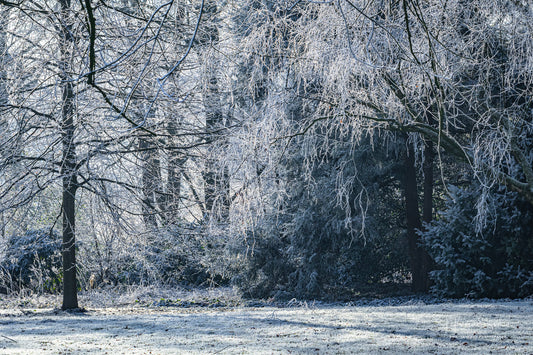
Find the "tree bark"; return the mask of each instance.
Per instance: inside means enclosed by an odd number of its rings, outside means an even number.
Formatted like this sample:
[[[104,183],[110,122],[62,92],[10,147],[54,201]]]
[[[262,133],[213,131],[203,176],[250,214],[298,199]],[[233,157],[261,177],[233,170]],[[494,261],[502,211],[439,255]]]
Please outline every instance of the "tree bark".
[[[430,141],[426,141],[424,147],[424,159],[423,170],[424,174],[423,199],[423,204],[422,219],[424,223],[431,223],[433,216],[433,206],[434,176],[433,170],[434,166],[434,159],[435,155],[434,148],[434,144]],[[432,269],[433,265],[433,261],[425,248],[421,248],[421,260],[423,273],[426,274],[424,291],[428,291],[431,285],[431,281],[429,277],[429,273]]]
[[[422,220],[426,223],[431,223],[433,216],[433,201],[434,179],[433,167],[434,159],[434,144],[430,141],[426,141],[424,147],[424,162],[423,166],[424,178],[423,213],[423,217]]]
[[[63,269],[63,300],[62,309],[74,309],[78,308],[77,291],[77,275],[75,235],[75,196],[77,188],[76,175],[71,172],[64,171],[63,180],[62,208],[63,222],[63,243],[62,247]],[[63,162],[69,165],[68,160]],[[65,158],[70,159],[70,157]]]
[[[418,191],[414,153],[412,146],[409,146],[404,162],[404,171],[403,182],[405,205],[407,228],[407,234],[408,248],[412,278],[412,288],[413,292],[427,292],[429,288],[429,280],[427,260],[427,253],[420,244],[420,238],[417,231],[421,229],[421,224],[418,197]]]
[[[74,140],[75,125],[74,120],[74,106],[75,96],[73,84],[69,74],[71,51],[74,44],[72,33],[71,17],[69,13],[71,4],[69,0],[60,0],[62,25],[59,32],[60,46],[60,60],[59,64],[62,89],[61,135],[62,147],[62,163],[61,167],[62,185],[62,206],[63,238],[62,249],[63,271],[63,300],[62,309],[78,309],[77,288],[77,276],[75,230],[76,192],[78,188],[76,166],[76,148]]]

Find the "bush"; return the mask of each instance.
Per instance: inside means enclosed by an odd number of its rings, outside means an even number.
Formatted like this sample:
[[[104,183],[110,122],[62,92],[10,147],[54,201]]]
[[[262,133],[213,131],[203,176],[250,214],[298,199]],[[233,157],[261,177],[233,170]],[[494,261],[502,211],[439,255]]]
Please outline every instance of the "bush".
[[[432,222],[421,235],[430,254],[435,262],[435,270],[430,273],[434,284],[433,291],[441,295],[455,297],[523,297],[533,293],[533,232],[533,211],[527,203],[520,201],[515,193],[503,192],[494,192],[490,201],[486,224],[482,230],[475,232],[476,204],[481,189],[477,186],[470,186],[467,190],[450,186],[450,196],[446,203],[446,209],[439,213],[439,218]]]
[[[61,237],[54,231],[43,229],[28,231],[22,235],[12,235],[7,241],[3,252],[3,256],[0,261],[1,281],[6,289],[17,290],[26,288],[39,292],[44,292],[55,293],[60,291],[62,280]]]
[[[220,285],[228,282],[216,268],[216,262],[223,248],[221,244],[222,236],[208,234],[204,225],[190,223],[155,230],[148,236],[146,241],[141,243],[132,243],[115,248],[108,258],[99,260],[94,257],[97,253],[90,254],[91,248],[84,252],[89,255],[87,265],[90,265],[85,273],[93,279],[87,287],[96,288],[108,285],[132,285],[155,284],[193,286],[202,286],[214,284]]]
[[[357,293],[366,292],[370,285],[380,289],[383,279],[394,280],[394,275],[403,274],[407,268],[407,251],[402,223],[404,216],[396,211],[402,209],[402,201],[398,197],[399,188],[395,177],[398,166],[391,157],[394,152],[372,141],[373,137],[366,137],[356,147],[351,140],[332,136],[325,150],[319,148],[311,158],[293,142],[292,154],[287,154],[281,166],[275,167],[281,174],[272,177],[284,183],[263,184],[266,193],[262,202],[276,207],[257,212],[261,219],[255,222],[250,247],[253,252],[248,252],[247,244],[242,248],[246,256],[245,270],[233,279],[246,296],[259,297],[322,299],[334,300],[348,298]],[[321,132],[312,139],[322,140],[325,136]]]
[[[258,230],[254,236],[249,236],[248,240],[252,241],[250,246],[245,244],[242,249],[233,251],[237,254],[241,255],[244,262],[239,263],[240,269],[236,270],[231,283],[236,286],[242,291],[245,297],[256,298],[266,298],[274,296],[280,299],[288,298],[292,298],[290,294],[289,275],[294,272],[294,266],[289,260],[286,252],[289,247],[286,240],[279,237],[279,234],[274,231]]]

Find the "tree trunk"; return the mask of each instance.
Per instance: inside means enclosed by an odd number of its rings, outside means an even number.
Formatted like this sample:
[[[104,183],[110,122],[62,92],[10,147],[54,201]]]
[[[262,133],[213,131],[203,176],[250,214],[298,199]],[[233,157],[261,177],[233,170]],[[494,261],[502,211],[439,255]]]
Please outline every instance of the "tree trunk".
[[[433,190],[434,176],[433,172],[434,154],[434,144],[430,141],[426,141],[424,147],[424,162],[423,166],[424,178],[424,185],[423,208],[423,218],[422,218],[425,223],[431,223],[433,216]]]
[[[423,170],[424,174],[423,201],[422,221],[429,224],[433,218],[433,202],[434,180],[434,175],[433,171],[435,154],[434,149],[434,144],[430,141],[426,141],[424,147],[424,159]],[[432,281],[429,278],[429,273],[433,266],[433,261],[427,252],[425,248],[421,248],[421,260],[423,272],[426,276],[426,281],[425,290],[428,291]]]
[[[209,53],[209,46],[217,47],[219,39],[219,32],[216,23],[217,11],[217,6],[215,1],[205,1],[203,21],[204,23],[203,30],[199,35],[199,40],[201,47],[208,53],[204,65],[204,73],[205,91],[203,96],[203,100],[206,117],[206,136],[209,143],[213,144],[217,143],[217,149],[212,145],[207,153],[206,165],[204,174],[205,190],[205,211],[217,220],[224,220],[228,218],[230,201],[229,194],[229,176],[227,168],[221,168],[217,163],[217,156],[218,150],[225,144],[220,144],[224,134],[223,129],[225,127],[222,110],[222,106],[217,75],[219,69],[216,55]]]
[[[76,177],[73,173],[65,171],[63,177],[63,191],[62,204],[63,226],[63,243],[62,247],[63,269],[63,300],[62,309],[74,309],[78,308],[77,291],[77,275],[75,235],[75,196],[77,188]],[[68,161],[64,161],[65,166],[66,165]]]
[[[179,205],[180,201],[183,166],[185,164],[186,158],[183,153],[176,149],[172,149],[169,151],[168,164],[168,179],[165,197],[162,209],[164,210],[163,217],[165,225],[172,225],[177,223],[177,216],[179,212]],[[169,117],[167,120],[167,131],[169,135],[169,142],[172,148],[176,148],[177,144],[177,140],[175,137],[178,132],[178,123],[176,117]]]
[[[408,248],[412,278],[412,290],[415,292],[427,292],[429,288],[429,279],[426,252],[420,245],[420,238],[417,231],[421,229],[421,224],[418,199],[418,189],[416,175],[416,171],[413,148],[410,145],[404,162],[404,169],[403,183],[405,203],[407,230]]]
[[[69,75],[70,69],[71,52],[74,44],[74,39],[72,35],[72,30],[70,10],[70,0],[60,0],[62,25],[59,32],[60,38],[60,53],[61,57],[59,62],[62,90],[61,134],[62,148],[62,163],[61,167],[62,185],[63,240],[62,247],[63,273],[63,300],[62,309],[78,309],[77,290],[75,226],[76,192],[78,187],[77,183],[76,160],[76,149],[74,141],[75,126],[74,121],[74,106],[75,96],[73,84]]]
[[[139,147],[141,151],[143,204],[142,206],[143,214],[143,218],[146,228],[151,229],[157,228],[157,219],[158,209],[157,209],[160,198],[161,190],[161,170],[160,161],[157,155],[157,151],[156,146],[152,140],[144,138],[140,138]]]

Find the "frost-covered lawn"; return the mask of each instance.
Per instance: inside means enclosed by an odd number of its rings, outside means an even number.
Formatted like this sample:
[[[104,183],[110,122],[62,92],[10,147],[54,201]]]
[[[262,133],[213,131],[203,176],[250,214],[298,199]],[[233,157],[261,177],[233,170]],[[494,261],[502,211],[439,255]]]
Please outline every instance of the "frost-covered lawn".
[[[211,354],[273,354],[303,353],[308,354],[398,353],[486,353],[533,354],[533,300],[507,301],[446,302],[430,304],[418,299],[400,300],[390,299],[365,305],[339,305],[288,303],[285,307],[263,306],[184,307],[148,305],[141,301],[98,309],[93,303],[87,313],[71,314],[48,308],[29,308],[25,305],[1,309],[0,314],[0,354],[66,354],[89,353],[128,354],[177,354],[188,353]]]

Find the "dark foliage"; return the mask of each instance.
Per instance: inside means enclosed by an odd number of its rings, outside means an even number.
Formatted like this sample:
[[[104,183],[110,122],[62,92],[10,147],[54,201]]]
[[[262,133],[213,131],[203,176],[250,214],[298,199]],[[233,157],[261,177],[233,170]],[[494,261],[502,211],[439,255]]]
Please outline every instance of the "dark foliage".
[[[46,229],[28,231],[22,235],[13,235],[9,237],[6,243],[2,259],[0,262],[2,276],[1,281],[6,289],[17,290],[27,288],[35,291],[55,293],[60,291],[60,286],[62,281],[61,262],[61,238],[56,232]]]
[[[440,213],[439,218],[430,225],[422,235],[426,245],[435,262],[435,269],[431,274],[434,283],[433,291],[441,295],[456,297],[523,297],[533,294],[533,211],[531,205],[519,199],[517,194],[503,191],[494,192],[489,203],[486,224],[482,230],[477,232],[475,227],[476,205],[480,190],[479,186],[474,185],[464,189],[450,186],[451,195],[446,204],[446,209]]]
[[[397,275],[406,274],[407,264],[405,237],[400,222],[404,215],[398,212],[398,190],[393,177],[395,166],[384,151],[375,150],[368,144],[363,144],[352,150],[349,143],[331,150],[320,162],[312,167],[310,181],[302,181],[304,163],[296,158],[286,164],[290,183],[289,195],[283,207],[283,214],[265,222],[262,230],[254,239],[253,253],[249,255],[245,271],[235,278],[236,284],[250,297],[274,297],[278,299],[296,298],[333,300],[349,297],[362,291],[367,291],[370,284],[379,288],[384,279],[393,280]],[[340,182],[340,170],[345,180]],[[339,187],[344,192],[339,195]]]

